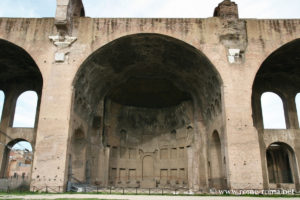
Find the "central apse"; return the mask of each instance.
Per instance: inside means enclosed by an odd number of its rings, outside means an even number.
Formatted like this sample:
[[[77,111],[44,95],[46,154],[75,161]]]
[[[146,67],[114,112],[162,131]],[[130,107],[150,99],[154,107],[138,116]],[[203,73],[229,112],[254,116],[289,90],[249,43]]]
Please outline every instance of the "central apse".
[[[179,40],[162,35],[154,34],[137,34],[123,37],[109,43],[94,52],[81,66],[74,81],[74,96],[71,137],[69,149],[69,179],[74,179],[98,185],[147,188],[172,186],[189,187],[192,183],[192,176],[205,176],[201,170],[208,170],[207,161],[208,157],[206,132],[220,120],[222,111],[221,83],[220,78],[214,67],[206,57],[197,49]]]

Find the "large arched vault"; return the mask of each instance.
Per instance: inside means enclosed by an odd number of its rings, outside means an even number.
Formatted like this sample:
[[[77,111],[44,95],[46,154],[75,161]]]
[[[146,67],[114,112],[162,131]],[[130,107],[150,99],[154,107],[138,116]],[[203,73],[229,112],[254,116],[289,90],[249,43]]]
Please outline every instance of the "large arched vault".
[[[219,75],[207,57],[195,48],[181,41],[167,36],[156,34],[136,34],[123,37],[109,43],[92,54],[81,66],[74,81],[73,131],[81,129],[85,138],[84,142],[94,144],[92,147],[72,144],[70,149],[72,172],[77,179],[88,182],[93,181],[104,185],[144,187],[166,187],[166,184],[188,186],[195,186],[188,177],[192,173],[196,176],[205,176],[206,162],[205,142],[193,142],[195,137],[201,137],[205,141],[206,131],[216,118],[221,117],[221,92],[222,82]],[[85,154],[78,159],[75,154],[79,147]],[[193,172],[189,172],[191,165],[198,166],[201,172],[195,168]],[[109,165],[104,167],[103,161],[108,159]],[[104,178],[107,173],[109,177]],[[197,159],[188,159],[193,157]]]
[[[166,36],[155,34],[137,34],[120,38],[104,46],[91,55],[81,66],[74,82],[75,90],[75,101],[76,107],[85,110],[85,114],[93,114],[94,110],[94,106],[98,104],[101,99],[107,96],[126,105],[134,104],[149,107],[165,107],[169,105],[177,104],[183,100],[191,99],[197,102],[201,111],[206,111],[215,101],[220,102],[221,94],[221,81],[219,76],[214,67],[206,57],[200,51],[189,45],[181,41]]]

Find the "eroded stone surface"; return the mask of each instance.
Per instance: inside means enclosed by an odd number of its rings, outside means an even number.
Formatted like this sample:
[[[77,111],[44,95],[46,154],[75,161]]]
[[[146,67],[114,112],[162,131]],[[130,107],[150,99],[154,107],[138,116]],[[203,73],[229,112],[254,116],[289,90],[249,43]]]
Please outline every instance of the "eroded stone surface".
[[[96,19],[83,17],[78,11],[81,1],[59,1],[56,19],[47,18],[39,19],[0,19],[0,75],[1,89],[5,92],[6,98],[0,128],[12,138],[0,135],[1,143],[8,143],[22,138],[31,142],[34,148],[34,159],[31,188],[44,188],[44,186],[56,186],[66,189],[66,182],[74,179],[98,186],[147,187],[185,187],[195,191],[208,191],[212,188],[237,189],[299,188],[299,126],[294,102],[296,93],[299,92],[299,54],[300,20],[269,20],[239,19],[236,6],[233,2],[226,0],[216,10],[215,17],[204,19]],[[283,99],[285,107],[287,126],[287,130],[263,130],[259,96],[266,91],[277,91]],[[38,114],[35,128],[28,130],[11,128],[16,100],[19,94],[27,90],[36,90],[39,96]],[[284,179],[282,173],[277,173],[270,179],[270,173],[274,172],[270,163],[290,170],[290,175]],[[1,146],[0,150],[2,169],[1,174],[5,168],[5,149]],[[58,43],[63,42],[63,46],[57,47],[49,40],[49,36],[54,36]],[[67,38],[77,38],[76,42],[65,44]],[[285,161],[286,154],[290,160],[289,168]],[[274,145],[280,145],[280,151],[274,150]],[[58,16],[63,18],[64,23],[58,23]],[[65,10],[75,5],[76,10]],[[280,180],[289,180],[281,184]],[[56,61],[54,56],[60,54]]]

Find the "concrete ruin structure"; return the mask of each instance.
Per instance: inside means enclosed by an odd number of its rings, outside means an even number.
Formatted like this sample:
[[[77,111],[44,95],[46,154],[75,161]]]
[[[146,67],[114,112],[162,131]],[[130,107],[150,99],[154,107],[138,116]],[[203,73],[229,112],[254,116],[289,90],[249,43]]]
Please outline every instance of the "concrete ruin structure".
[[[0,88],[6,95],[0,127],[0,142],[8,146],[0,145],[1,176],[5,176],[9,147],[19,141],[27,141],[32,144],[34,153],[32,170],[31,187],[58,186],[66,188],[67,183],[74,180],[103,187],[135,187],[146,188],[181,187],[196,191],[208,191],[213,188],[218,189],[274,189],[279,188],[299,190],[300,133],[295,98],[300,91],[300,19],[239,19],[237,5],[229,0],[222,1],[215,10],[213,17],[203,19],[127,18],[86,18],[81,0],[57,0],[56,18],[25,19],[21,18],[0,18]],[[283,101],[286,129],[264,129],[261,105],[261,95],[266,92],[275,92]],[[28,90],[37,92],[38,102],[35,126],[31,128],[17,128],[12,126],[17,98],[23,92]]]

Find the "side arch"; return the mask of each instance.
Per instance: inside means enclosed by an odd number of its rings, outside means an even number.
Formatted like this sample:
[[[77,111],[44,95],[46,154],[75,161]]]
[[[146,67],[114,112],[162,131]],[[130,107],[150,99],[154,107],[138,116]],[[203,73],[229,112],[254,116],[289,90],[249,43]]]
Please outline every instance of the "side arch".
[[[299,186],[299,173],[297,165],[297,160],[293,149],[288,144],[281,142],[277,142],[270,144],[266,150],[266,155],[265,153],[266,158],[268,175],[269,188],[274,189],[278,187],[282,188],[286,188],[288,187],[283,185],[286,184],[296,184],[296,187]]]
[[[42,91],[43,83],[43,78],[39,68],[33,59],[28,52],[19,46],[8,41],[0,39],[0,82],[1,88],[5,93],[5,97],[6,99],[4,105],[1,124],[0,123],[2,133],[0,139],[1,144],[5,144],[13,138],[21,138],[32,139],[31,144],[35,145],[36,129],[22,129],[18,128],[14,129],[12,127],[12,121],[15,111],[16,101],[20,93],[24,91],[31,90],[35,91],[39,97],[39,101],[37,107],[36,118],[38,118],[40,99]],[[8,150],[5,146],[1,145],[0,148],[0,164],[2,167],[2,176],[4,175],[3,168],[7,163]],[[20,139],[16,139],[15,141],[20,141]]]
[[[38,118],[39,106],[41,99],[42,90],[43,84],[43,78],[39,68],[29,53],[22,48],[6,40],[0,39],[0,80],[1,90],[3,90],[5,94],[6,99],[3,110],[3,120],[1,123],[2,130],[6,131],[5,129],[12,126],[13,122],[13,118],[17,99],[20,94],[25,91],[35,91],[37,94],[39,102],[38,102],[36,119]]]
[[[291,106],[293,102],[294,105],[294,98],[300,89],[300,67],[299,69],[300,61],[298,58],[300,51],[300,39],[296,39],[280,47],[268,56],[262,64],[256,74],[252,87],[252,101],[253,117],[254,125],[261,130],[262,126],[262,120],[260,108],[260,95],[267,91],[272,91],[285,97],[286,101],[282,102],[287,105],[287,112],[292,113]],[[288,114],[289,119],[287,119],[287,126],[293,128],[295,127],[295,120],[291,118],[290,114]]]
[[[5,147],[3,158],[3,160],[1,164],[0,174],[1,178],[7,178],[9,177],[9,173],[8,169],[10,162],[10,153],[14,145],[15,145],[20,142],[28,142],[31,146],[33,150],[32,144],[30,143],[26,140],[21,138],[17,138],[7,143]],[[29,150],[25,148],[24,150],[26,150],[23,152],[29,152]],[[31,169],[29,170],[31,171]],[[31,172],[29,173],[31,174]]]
[[[27,51],[21,47],[13,43],[6,40],[0,38],[0,77],[1,89],[5,91],[8,87],[8,82],[11,84],[17,82],[26,81],[26,80],[31,82],[30,84],[26,84],[24,87],[23,84],[20,84],[20,87],[28,88],[29,85],[32,89],[36,89],[40,93],[42,88],[43,82],[43,78],[40,70],[35,61]]]
[[[294,43],[300,42],[300,38],[291,38],[289,39],[284,41],[278,42],[280,43],[273,44],[267,48],[264,49],[264,54],[260,57],[256,58],[258,59],[257,61],[259,62],[255,63],[254,69],[255,68],[251,76],[251,80],[252,84],[251,87],[253,91],[253,89],[254,85],[258,75],[261,70],[263,65],[267,63],[266,62],[269,58],[274,57],[275,54],[274,53],[279,51],[277,50],[281,50],[281,52],[284,48],[288,48],[292,46],[290,45]],[[273,92],[279,93],[279,91],[277,89],[276,91],[274,90]],[[300,90],[297,91],[300,92]],[[274,89],[273,86],[272,88]]]
[[[299,150],[299,145],[296,141],[294,130],[298,129],[297,112],[296,113],[295,97],[300,88],[300,70],[299,66],[300,64],[299,56],[300,52],[300,39],[295,39],[273,51],[264,61],[257,72],[252,87],[252,109],[253,123],[258,132],[261,160],[263,172],[263,180],[264,188],[268,189],[269,183],[267,171],[268,171],[268,162],[266,158],[266,151],[270,143],[276,141],[285,141],[290,144],[294,144],[295,151]],[[283,102],[286,125],[286,129],[274,130],[276,129],[264,129],[262,114],[261,103],[260,99],[262,94],[267,91],[271,91],[274,92],[280,96]],[[295,182],[294,188],[299,188],[299,184]],[[295,153],[299,160],[298,152]],[[296,166],[297,172],[300,166]]]

